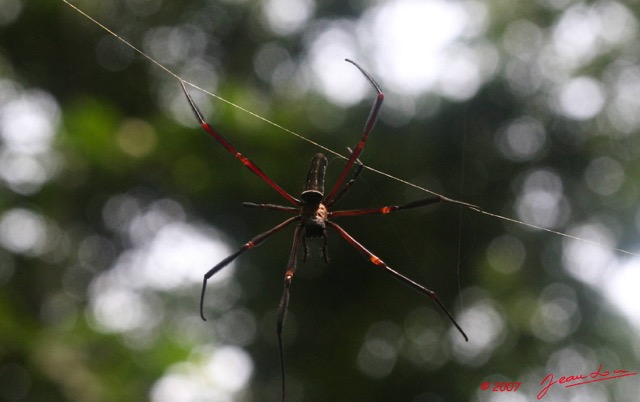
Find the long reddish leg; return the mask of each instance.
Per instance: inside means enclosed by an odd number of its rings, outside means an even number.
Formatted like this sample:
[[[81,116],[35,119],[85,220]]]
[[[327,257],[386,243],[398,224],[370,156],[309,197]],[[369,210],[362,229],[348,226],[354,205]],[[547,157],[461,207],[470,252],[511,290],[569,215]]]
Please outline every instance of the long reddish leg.
[[[325,205],[333,205],[337,193],[344,182],[351,168],[363,150],[367,140],[375,125],[378,118],[381,107],[384,100],[384,95],[376,82],[365,70],[352,60],[346,59],[346,61],[351,63],[358,68],[361,72],[368,80],[377,92],[377,96],[366,122],[361,139],[355,147],[342,172],[334,186],[325,199]]]
[[[232,144],[224,137],[213,129],[205,120],[202,114],[187,91],[183,81],[180,81],[183,90],[191,107],[194,114],[204,130],[238,159],[250,170],[261,178],[274,189],[290,202],[295,205],[299,205],[300,201],[291,195],[283,189],[263,172],[256,164],[238,152]]]
[[[405,204],[397,206],[398,205],[392,205],[380,207],[361,209],[350,210],[334,211],[328,213],[328,218],[334,218],[344,216],[352,216],[374,214],[385,214],[401,210],[421,207],[441,202],[443,201],[442,197],[436,196],[415,201]]]
[[[269,210],[289,212],[297,213],[301,210],[299,207],[295,207],[285,206],[274,204],[267,204],[248,202],[243,202],[242,205],[243,207],[252,208],[265,209]]]
[[[468,341],[468,337],[439,299],[434,291],[427,288],[408,278],[394,270],[378,257],[363,246],[342,228],[338,225],[330,221],[326,221],[326,225],[338,232],[343,238],[357,250],[368,260],[373,264],[379,267],[407,286],[429,297],[436,302],[439,307],[445,314],[457,329],[467,342]]]
[[[288,308],[289,298],[289,289],[297,267],[297,256],[300,245],[300,241],[304,236],[302,223],[296,227],[296,228],[287,268],[284,280],[284,288],[279,305],[277,323],[277,335],[281,368],[281,373],[282,401],[285,402],[285,373],[284,356],[282,340],[282,334]]]
[[[328,204],[325,204],[327,208],[328,208],[337,203],[351,188],[362,172],[364,168],[364,166],[360,160],[356,158],[356,167],[353,174],[351,178],[340,190]],[[347,147],[348,151],[351,153],[353,152],[351,148]]]
[[[473,209],[480,210],[480,208],[474,205],[440,196],[436,196],[418,200],[397,206],[393,205],[371,208],[349,210],[333,211],[328,213],[328,218],[334,218],[344,216],[353,216],[373,214],[385,214],[401,210],[421,207],[441,202],[447,202]]]
[[[224,259],[208,271],[204,276],[200,300],[200,314],[202,319],[206,321],[204,314],[204,298],[208,279],[237,258],[246,251],[258,246],[272,235],[282,230],[292,223],[296,221],[300,220],[300,216],[295,216],[286,220],[278,225],[267,231],[258,235],[243,245],[235,252]]]

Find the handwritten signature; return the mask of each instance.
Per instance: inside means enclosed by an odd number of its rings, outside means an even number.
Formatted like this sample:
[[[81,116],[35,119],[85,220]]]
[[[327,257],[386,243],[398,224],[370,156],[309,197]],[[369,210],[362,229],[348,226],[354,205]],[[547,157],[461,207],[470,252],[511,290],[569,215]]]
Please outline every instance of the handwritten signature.
[[[549,389],[556,384],[561,384],[566,388],[602,381],[610,380],[623,377],[633,376],[639,374],[636,372],[630,372],[627,370],[622,370],[602,371],[602,364],[600,364],[597,370],[587,374],[580,374],[568,376],[563,376],[556,380],[553,373],[548,374],[540,383],[542,387],[536,398],[540,400],[545,397]]]

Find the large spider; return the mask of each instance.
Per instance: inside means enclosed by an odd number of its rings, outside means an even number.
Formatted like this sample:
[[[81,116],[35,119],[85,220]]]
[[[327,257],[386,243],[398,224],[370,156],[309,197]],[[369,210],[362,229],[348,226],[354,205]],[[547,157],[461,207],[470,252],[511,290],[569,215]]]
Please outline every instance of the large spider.
[[[373,208],[333,211],[329,210],[350,188],[361,172],[363,167],[358,158],[363,151],[366,142],[376,123],[385,96],[377,83],[363,68],[353,61],[345,59],[360,70],[378,93],[365,124],[362,137],[353,150],[337,181],[326,196],[324,191],[325,173],[328,162],[326,157],[320,153],[313,155],[305,184],[299,199],[292,196],[264,173],[258,166],[235,149],[231,143],[208,124],[186,89],[183,81],[181,84],[188,101],[197,119],[204,130],[238,159],[250,170],[257,175],[294,206],[270,204],[242,203],[247,207],[289,212],[295,215],[267,231],[258,235],[247,242],[236,251],[218,263],[205,274],[200,299],[200,316],[206,321],[203,308],[207,280],[246,251],[259,245],[271,236],[296,223],[293,242],[284,279],[284,288],[279,306],[277,322],[277,330],[282,382],[282,399],[285,400],[285,380],[284,357],[282,343],[282,333],[289,301],[289,289],[296,271],[299,248],[302,242],[305,259],[307,255],[306,238],[323,238],[323,257],[327,264],[327,228],[332,229],[364,256],[367,260],[407,286],[431,298],[436,303],[464,338],[468,342],[468,337],[439,299],[435,292],[421,285],[396,271],[362,245],[340,226],[333,222],[333,218],[372,214],[385,214],[401,210],[416,208],[440,202],[449,202],[472,208],[478,208],[470,204],[440,196],[425,198],[398,206],[394,205]],[[350,181],[345,181],[354,164],[356,165]]]

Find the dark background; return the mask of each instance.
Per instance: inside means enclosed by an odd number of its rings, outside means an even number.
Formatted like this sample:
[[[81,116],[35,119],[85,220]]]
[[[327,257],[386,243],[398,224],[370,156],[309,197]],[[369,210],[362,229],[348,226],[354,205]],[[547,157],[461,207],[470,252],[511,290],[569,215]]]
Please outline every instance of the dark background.
[[[436,291],[471,338],[467,345],[433,303],[377,270],[334,233],[329,232],[329,265],[322,263],[319,242],[310,242],[310,255],[294,279],[285,339],[289,401],[443,401],[534,400],[543,377],[590,373],[598,368],[637,371],[640,351],[637,287],[639,259],[609,247],[638,252],[640,152],[640,78],[637,3],[551,1],[448,3],[483,12],[484,27],[473,35],[461,35],[454,43],[495,59],[493,69],[468,96],[453,96],[435,86],[412,96],[393,89],[375,46],[354,40],[359,54],[335,56],[356,58],[388,91],[384,111],[361,159],[364,164],[445,195],[479,205],[483,210],[582,237],[599,244],[581,242],[447,204],[388,215],[340,219],[343,227],[395,269]],[[60,0],[0,2],[0,135],[0,401],[279,401],[280,371],[275,338],[275,317],[293,230],[283,232],[243,256],[207,289],[207,323],[199,320],[197,308],[201,276],[226,254],[285,218],[281,213],[241,208],[241,201],[286,202],[198,129],[175,78],[125,46]],[[271,3],[248,1],[77,1],[78,6],[187,80],[339,153],[356,144],[375,93],[367,86],[361,103],[332,103],[319,89],[311,42],[334,23],[355,24],[384,5],[355,1],[316,1],[306,22],[289,32],[278,31],[264,16]],[[294,197],[299,195],[311,156],[321,149],[212,97],[190,89],[209,121]],[[367,170],[338,207],[355,208],[407,202],[430,194]],[[640,392],[638,376],[569,388],[553,387],[544,400],[636,401]],[[574,115],[562,104],[565,94],[573,102],[603,100],[592,114]],[[499,393],[481,389],[482,382],[521,381],[517,392]],[[333,183],[345,162],[330,154],[328,181]],[[333,74],[353,74],[354,67],[344,62]],[[352,94],[367,83],[354,73]],[[570,39],[592,40],[581,47]]]

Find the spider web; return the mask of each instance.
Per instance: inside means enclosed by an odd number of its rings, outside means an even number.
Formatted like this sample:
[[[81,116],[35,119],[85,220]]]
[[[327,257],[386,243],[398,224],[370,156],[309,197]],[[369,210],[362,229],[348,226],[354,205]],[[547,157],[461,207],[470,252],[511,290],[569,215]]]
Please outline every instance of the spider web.
[[[300,134],[226,99],[214,93],[205,90],[192,83],[183,80],[183,78],[166,67],[90,16],[71,4],[66,0],[62,1],[69,6],[152,63],[171,76],[231,106],[284,132],[308,143],[338,158],[346,159],[346,156],[308,138]],[[469,206],[472,211],[516,225],[550,233],[571,240],[572,246],[591,245],[604,249],[621,253],[632,256],[640,256],[640,254],[617,248],[592,239],[597,238],[597,233],[585,234],[583,231],[579,237],[550,229],[524,221]],[[464,256],[458,255],[457,265],[458,291],[460,297],[457,298],[466,316],[471,316],[479,312],[490,313],[491,309],[479,310],[486,306],[473,304],[470,300],[469,294],[464,292],[460,283],[460,266],[464,264]],[[557,285],[553,285],[549,291],[540,298],[546,305],[552,307],[566,300],[572,300],[571,295],[570,288]],[[370,171],[428,194],[441,195],[433,191],[370,166],[364,166]],[[569,346],[554,353],[549,360],[552,364],[555,360],[564,361],[575,351]],[[499,366],[489,365],[487,372],[499,372]],[[579,340],[570,334],[568,339],[571,344],[575,344]],[[460,255],[462,237],[458,235],[458,252]],[[532,359],[526,362],[526,366],[534,366],[536,362]],[[461,305],[466,298],[467,307]],[[628,300],[628,305],[633,305],[633,300]],[[461,216],[466,211],[459,209]],[[559,372],[559,369],[553,368],[553,372]],[[420,270],[412,273],[420,275]],[[634,281],[628,281],[630,287]],[[461,226],[462,219],[458,218]],[[533,383],[535,379],[527,381]],[[464,178],[464,165],[462,174]],[[485,316],[491,318],[490,314]],[[535,319],[544,320],[538,317]],[[457,230],[462,231],[461,227]]]
[[[184,79],[103,24],[67,0],[62,0],[65,4],[120,41],[147,60],[178,80],[202,92],[278,129],[323,150],[328,153],[345,160],[349,157],[310,139],[295,131],[281,125],[239,105]],[[518,225],[549,233],[569,239],[597,246],[602,248],[640,258],[640,254],[605,244],[601,242],[555,230],[482,209],[462,201],[452,199],[429,189],[383,171],[369,165],[364,165],[365,169],[428,194],[439,196],[446,200],[463,206],[477,213]]]

